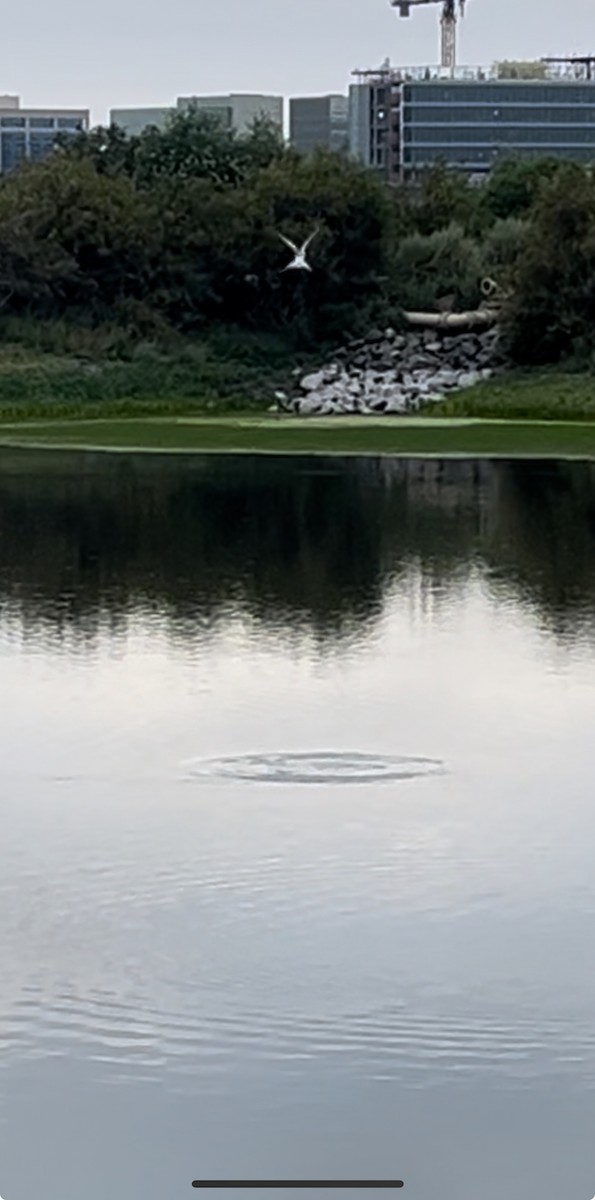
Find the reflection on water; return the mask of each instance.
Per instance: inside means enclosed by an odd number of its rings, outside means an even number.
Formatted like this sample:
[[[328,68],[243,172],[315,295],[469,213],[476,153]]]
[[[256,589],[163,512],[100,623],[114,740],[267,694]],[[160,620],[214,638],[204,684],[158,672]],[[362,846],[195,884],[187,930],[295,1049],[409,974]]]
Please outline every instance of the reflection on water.
[[[418,1200],[574,1195],[589,1200],[594,1184],[595,1031],[592,733],[595,716],[595,472],[588,465],[131,457],[0,453],[0,658],[4,701],[0,734],[0,1193],[9,1200],[176,1196],[202,1178],[400,1178]]]
[[[588,464],[458,462],[348,459],[312,469],[307,459],[294,461],[238,457],[230,474],[226,459],[163,459],[86,454],[73,460],[59,452],[2,451],[0,476],[2,597],[6,614],[18,610],[19,627],[67,632],[86,643],[105,625],[115,637],[138,612],[171,620],[174,635],[197,638],[238,612],[287,632],[305,627],[317,638],[360,637],[380,617],[387,589],[408,579],[417,586],[419,603],[448,603],[465,584],[470,567],[477,563],[492,590],[513,588],[520,602],[531,605],[548,629],[563,637],[592,622],[595,581],[595,470]]]

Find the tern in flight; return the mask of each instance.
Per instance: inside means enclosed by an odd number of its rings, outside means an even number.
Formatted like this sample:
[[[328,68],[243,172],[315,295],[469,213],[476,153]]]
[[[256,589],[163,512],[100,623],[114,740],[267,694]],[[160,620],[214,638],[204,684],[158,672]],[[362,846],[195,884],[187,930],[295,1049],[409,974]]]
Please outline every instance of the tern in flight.
[[[282,234],[279,234],[280,239],[291,249],[295,257],[283,270],[298,269],[313,271],[306,259],[306,250],[319,230],[315,230],[306,240],[299,249],[291,240]]]

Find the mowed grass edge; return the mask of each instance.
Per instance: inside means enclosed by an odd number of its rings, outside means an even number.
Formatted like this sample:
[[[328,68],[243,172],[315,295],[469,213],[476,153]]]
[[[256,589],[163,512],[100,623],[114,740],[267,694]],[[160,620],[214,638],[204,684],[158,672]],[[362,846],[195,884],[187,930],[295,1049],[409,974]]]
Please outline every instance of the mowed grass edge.
[[[559,421],[444,420],[391,418],[194,417],[146,418],[126,418],[13,423],[0,425],[0,446],[90,450],[208,453],[310,453],[339,454],[540,457],[574,457],[595,460],[595,422]]]

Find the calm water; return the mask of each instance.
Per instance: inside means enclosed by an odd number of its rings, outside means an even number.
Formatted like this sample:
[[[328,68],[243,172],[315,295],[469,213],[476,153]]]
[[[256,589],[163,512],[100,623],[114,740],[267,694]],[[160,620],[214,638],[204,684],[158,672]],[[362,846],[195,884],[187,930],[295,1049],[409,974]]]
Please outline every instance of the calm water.
[[[402,1196],[417,1200],[588,1200],[595,1190],[595,471],[588,466],[261,459],[185,459],[12,454],[0,455],[0,646],[3,702],[0,729],[0,1193],[8,1200],[170,1200],[189,1195],[193,1178],[401,1178]]]

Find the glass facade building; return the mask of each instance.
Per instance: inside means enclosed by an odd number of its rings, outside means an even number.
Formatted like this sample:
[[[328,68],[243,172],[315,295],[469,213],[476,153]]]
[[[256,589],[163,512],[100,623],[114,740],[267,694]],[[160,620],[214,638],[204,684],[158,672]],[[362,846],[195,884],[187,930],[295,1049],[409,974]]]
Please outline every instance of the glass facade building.
[[[412,78],[390,72],[352,86],[350,94],[350,152],[391,180],[408,176],[440,162],[473,175],[486,174],[498,159],[512,155],[557,156],[595,164],[595,80],[544,79],[532,80],[483,78],[479,75],[462,79]]]
[[[439,161],[471,173],[487,172],[497,159],[505,155],[561,156],[584,162],[595,162],[595,82],[555,80],[447,81],[411,81],[402,85],[401,152],[403,171],[419,170]]]
[[[146,129],[152,127],[163,129],[169,117],[174,110],[170,107],[148,107],[144,108],[119,108],[111,110],[109,116],[109,125],[116,125],[130,137],[139,135]]]
[[[58,133],[75,133],[89,128],[89,113],[85,110],[34,110],[22,109],[13,104],[4,108],[0,99],[0,173],[7,173],[19,166],[25,160],[38,160],[47,156],[53,150]]]
[[[321,147],[338,152],[345,152],[348,147],[348,134],[349,102],[346,95],[333,95],[291,98],[289,104],[290,143],[300,152],[307,153]]]

